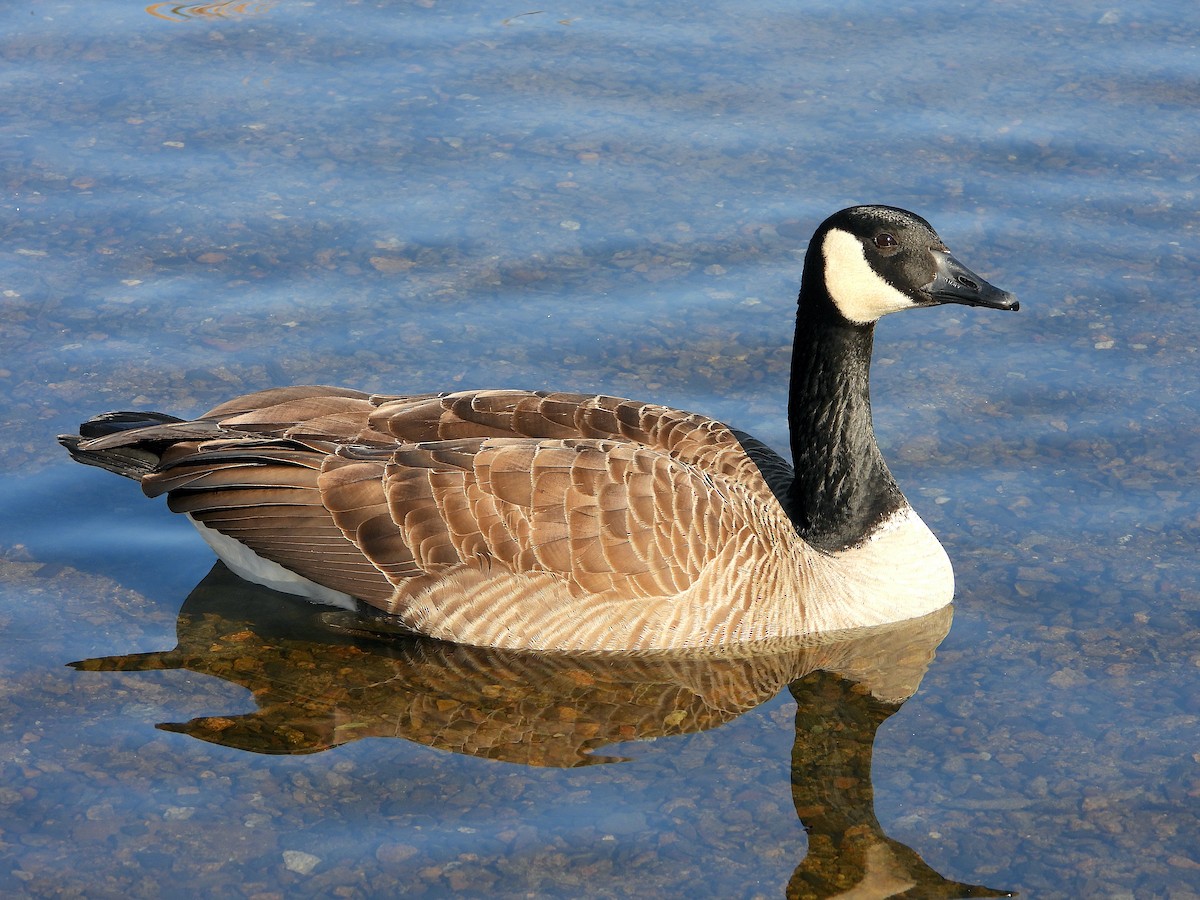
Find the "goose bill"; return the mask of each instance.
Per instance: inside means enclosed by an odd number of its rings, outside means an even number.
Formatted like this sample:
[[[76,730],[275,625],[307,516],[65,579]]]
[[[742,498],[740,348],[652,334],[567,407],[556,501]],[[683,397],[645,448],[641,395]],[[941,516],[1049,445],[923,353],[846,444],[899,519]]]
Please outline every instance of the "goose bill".
[[[964,265],[947,251],[933,251],[936,264],[934,280],[922,289],[932,297],[934,303],[952,303],[1015,311],[1020,308],[1016,296],[992,285]]]

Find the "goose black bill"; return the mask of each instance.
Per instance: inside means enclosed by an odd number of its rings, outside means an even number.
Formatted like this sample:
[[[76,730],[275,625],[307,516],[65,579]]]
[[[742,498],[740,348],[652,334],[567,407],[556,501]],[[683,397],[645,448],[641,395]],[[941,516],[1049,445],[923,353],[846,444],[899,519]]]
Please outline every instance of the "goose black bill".
[[[922,289],[937,303],[951,303],[1013,311],[1019,310],[1019,302],[1015,295],[997,288],[972,271],[947,251],[935,250],[933,254],[936,264],[934,280]]]

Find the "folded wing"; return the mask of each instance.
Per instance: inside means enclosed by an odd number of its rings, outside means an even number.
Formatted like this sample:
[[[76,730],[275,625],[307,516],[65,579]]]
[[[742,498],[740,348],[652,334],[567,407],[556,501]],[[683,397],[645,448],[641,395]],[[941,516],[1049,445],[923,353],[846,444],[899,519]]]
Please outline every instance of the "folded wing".
[[[505,391],[390,397],[313,386],[263,391],[222,404],[194,422],[167,421],[82,442],[85,453],[118,447],[154,447],[162,459],[141,481],[147,495],[167,494],[169,505],[310,580],[397,614],[425,586],[465,570],[489,577],[529,576],[545,597],[672,597],[688,589],[715,554],[737,535],[748,507],[775,503],[771,490],[733,432],[719,422],[663,407],[603,396]]]

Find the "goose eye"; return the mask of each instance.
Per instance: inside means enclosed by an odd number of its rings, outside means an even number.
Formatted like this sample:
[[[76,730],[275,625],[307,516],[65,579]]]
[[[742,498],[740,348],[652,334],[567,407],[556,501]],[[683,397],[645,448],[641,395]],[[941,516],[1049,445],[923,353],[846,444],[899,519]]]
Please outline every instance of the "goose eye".
[[[878,235],[874,238],[874,243],[878,249],[887,249],[899,246],[898,242],[892,234],[884,232]]]

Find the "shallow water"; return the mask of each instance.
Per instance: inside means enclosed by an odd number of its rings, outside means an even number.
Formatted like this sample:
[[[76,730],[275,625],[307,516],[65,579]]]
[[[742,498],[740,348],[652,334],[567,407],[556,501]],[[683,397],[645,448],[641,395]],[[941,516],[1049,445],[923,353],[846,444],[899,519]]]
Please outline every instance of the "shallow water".
[[[1200,13],[1186,3],[925,5],[882,9],[869,3],[571,4],[540,10],[466,2],[277,3],[40,2],[4,12],[0,162],[6,186],[0,261],[0,465],[0,616],[7,648],[0,663],[0,889],[9,895],[464,896],[824,896],[857,883],[871,895],[959,896],[967,883],[1039,897],[1200,897],[1200,656],[1196,204]],[[925,214],[965,262],[1023,299],[1019,315],[953,308],[889,318],[878,327],[873,388],[877,431],[894,473],[955,560],[955,618],[885,651],[859,642],[750,665],[642,666],[480,657],[436,645],[390,645],[330,634],[309,609],[209,578],[210,554],[188,527],[127,483],[67,462],[52,436],[107,408],[198,412],[234,394],[283,383],[322,382],[395,392],[478,386],[552,387],[644,397],[713,414],[783,449],[790,319],[807,235],[826,213],[854,202],[890,202]]]

